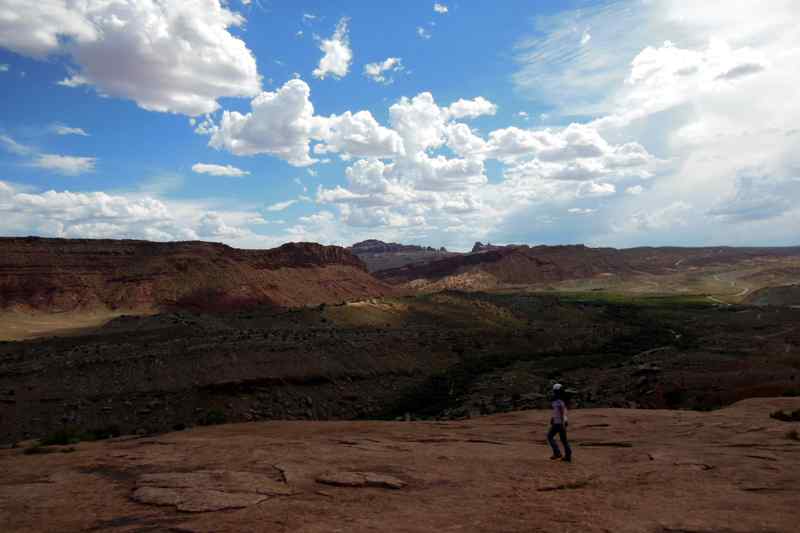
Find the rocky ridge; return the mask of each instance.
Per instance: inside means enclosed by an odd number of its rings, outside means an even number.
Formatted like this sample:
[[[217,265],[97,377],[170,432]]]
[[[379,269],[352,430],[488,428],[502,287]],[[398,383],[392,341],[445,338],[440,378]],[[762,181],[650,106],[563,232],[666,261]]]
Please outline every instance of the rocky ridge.
[[[356,255],[371,253],[411,252],[448,252],[444,247],[436,248],[428,246],[408,245],[397,243],[389,243],[375,239],[369,239],[353,244],[349,249]]]
[[[702,248],[650,247],[624,249],[588,247],[584,245],[533,246],[523,245],[499,246],[477,242],[470,253],[453,255],[424,263],[408,264],[375,272],[377,277],[391,284],[409,284],[417,289],[433,290],[452,289],[478,290],[508,286],[555,283],[567,280],[586,279],[601,276],[633,277],[639,275],[664,275],[687,269],[729,265],[759,259],[800,258],[800,247],[766,248],[741,248],[719,247]]]
[[[447,251],[443,246],[439,248],[393,243],[388,243],[374,239],[370,239],[354,244],[348,248],[351,252],[365,262],[370,272],[374,272],[387,269],[400,267],[412,264],[417,265],[460,254]]]
[[[363,262],[344,248],[308,243],[290,243],[271,250],[240,250],[219,243],[191,242],[162,243],[128,240],[80,240],[29,238],[0,238],[0,309],[51,312],[84,311],[96,308],[120,309],[133,312],[171,309],[218,310],[242,308],[257,305],[292,306],[326,303],[385,295],[392,291],[369,275]]]
[[[517,245],[494,245],[488,242],[485,244],[479,241],[476,241],[471,250],[471,253],[475,253],[487,251],[500,249],[508,247],[513,247]]]

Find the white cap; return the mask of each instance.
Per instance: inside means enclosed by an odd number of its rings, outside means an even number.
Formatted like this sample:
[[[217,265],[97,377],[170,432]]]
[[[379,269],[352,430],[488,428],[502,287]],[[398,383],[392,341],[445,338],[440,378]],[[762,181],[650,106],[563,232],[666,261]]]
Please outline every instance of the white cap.
[[[552,390],[554,391],[558,391],[562,389],[562,385],[560,383],[556,383],[555,385],[554,383]]]

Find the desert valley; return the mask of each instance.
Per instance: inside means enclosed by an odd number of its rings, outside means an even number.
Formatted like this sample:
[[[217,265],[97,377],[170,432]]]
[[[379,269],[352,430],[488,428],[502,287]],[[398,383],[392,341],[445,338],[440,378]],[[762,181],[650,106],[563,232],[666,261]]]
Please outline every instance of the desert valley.
[[[447,509],[495,494],[525,499],[519,492],[562,491],[605,513],[595,520],[571,514],[567,522],[582,530],[679,531],[786,531],[785,515],[741,529],[740,514],[705,513],[702,527],[647,510],[657,502],[647,499],[626,528],[619,524],[621,510],[598,499],[598,487],[613,502],[612,463],[619,461],[630,483],[643,483],[647,471],[689,497],[702,477],[698,498],[744,498],[753,505],[778,506],[796,496],[797,426],[800,391],[800,248],[593,248],[582,246],[496,246],[477,243],[471,253],[370,241],[343,248],[301,242],[263,251],[240,250],[212,243],[7,238],[0,240],[0,301],[4,342],[0,343],[0,438],[6,446],[0,457],[6,471],[0,515],[18,531],[49,522],[52,530],[107,528],[122,531],[233,531],[250,528],[263,508],[279,514],[270,530],[328,531],[339,518],[357,529],[386,529],[411,498],[440,498]],[[566,383],[574,413],[578,463],[562,471],[544,463],[542,414],[553,382]],[[104,509],[69,510],[52,491],[69,491],[65,484],[108,493]],[[420,531],[443,527],[433,512],[394,531]],[[722,473],[739,461],[753,465],[744,486]],[[535,503],[503,528],[520,532],[537,508]],[[485,513],[461,513],[457,523],[485,520],[500,509],[489,503]],[[374,518],[353,491],[360,491],[387,511]],[[473,480],[463,470],[477,452],[482,457]],[[707,448],[709,434],[728,452],[727,460]],[[526,467],[513,474],[514,456]],[[550,518],[535,527],[549,531]]]

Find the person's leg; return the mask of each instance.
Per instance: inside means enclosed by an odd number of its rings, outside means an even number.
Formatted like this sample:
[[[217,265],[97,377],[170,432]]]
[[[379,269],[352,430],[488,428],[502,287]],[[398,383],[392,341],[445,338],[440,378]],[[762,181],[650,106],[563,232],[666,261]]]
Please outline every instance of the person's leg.
[[[566,425],[560,425],[559,436],[563,446],[564,450],[564,459],[567,461],[571,461],[572,451],[568,441]]]
[[[553,454],[552,458],[560,458],[562,454],[555,440],[555,436],[559,431],[558,426],[552,423],[548,432],[547,437],[548,442],[551,447]]]

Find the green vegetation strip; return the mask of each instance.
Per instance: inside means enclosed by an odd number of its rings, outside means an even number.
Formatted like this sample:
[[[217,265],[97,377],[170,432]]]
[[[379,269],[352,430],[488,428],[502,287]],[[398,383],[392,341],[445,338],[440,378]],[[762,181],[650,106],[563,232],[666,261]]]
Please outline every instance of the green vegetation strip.
[[[702,307],[712,307],[714,304],[708,300],[706,295],[695,294],[679,295],[674,294],[646,295],[598,291],[580,292],[559,292],[530,293],[536,295],[556,296],[561,302],[580,303],[585,303],[601,305],[609,304],[643,306],[653,307],[658,306],[679,306]]]

